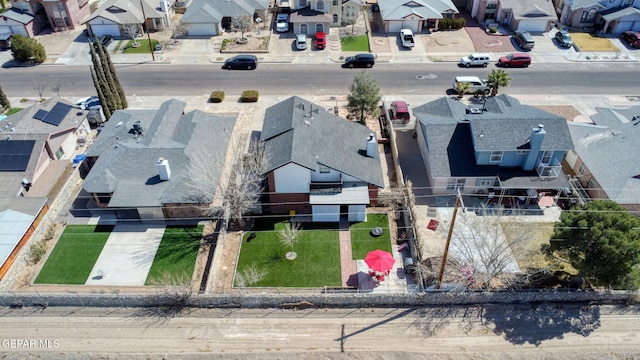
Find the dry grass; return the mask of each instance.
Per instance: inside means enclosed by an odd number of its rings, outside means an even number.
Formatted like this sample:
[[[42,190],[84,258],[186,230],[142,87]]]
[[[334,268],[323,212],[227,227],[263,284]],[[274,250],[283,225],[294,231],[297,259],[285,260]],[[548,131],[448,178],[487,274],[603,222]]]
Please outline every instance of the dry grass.
[[[570,33],[576,47],[582,52],[589,51],[612,51],[617,52],[620,50],[614,45],[613,45],[609,39],[603,38],[594,37],[588,33]]]
[[[542,244],[548,244],[553,232],[554,223],[531,223],[509,222],[502,222],[501,225],[504,233],[507,239],[515,239],[522,236],[522,231],[526,231],[530,234],[530,238],[524,242],[512,245],[511,249],[521,269],[532,268],[541,268],[550,267],[551,265],[540,251]]]
[[[546,111],[553,114],[564,117],[568,121],[572,121],[578,116],[582,115],[575,107],[568,105],[562,105],[554,106],[547,105],[543,106],[534,106],[541,110]]]

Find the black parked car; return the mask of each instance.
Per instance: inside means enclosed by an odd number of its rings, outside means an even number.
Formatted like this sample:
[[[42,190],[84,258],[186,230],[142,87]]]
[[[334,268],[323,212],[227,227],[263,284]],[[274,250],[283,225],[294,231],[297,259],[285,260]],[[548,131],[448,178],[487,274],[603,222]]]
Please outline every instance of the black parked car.
[[[251,70],[256,68],[258,64],[258,58],[254,55],[242,54],[244,55],[238,55],[233,57],[226,60],[225,61],[222,67],[224,69],[246,69]]]
[[[375,56],[372,54],[365,53],[367,54],[358,54],[354,56],[347,57],[345,60],[344,67],[352,68],[355,67],[364,67],[371,68],[375,63]]]
[[[516,31],[513,36],[514,39],[522,49],[527,50],[531,50],[534,48],[535,42],[532,36],[529,32],[523,31]]]

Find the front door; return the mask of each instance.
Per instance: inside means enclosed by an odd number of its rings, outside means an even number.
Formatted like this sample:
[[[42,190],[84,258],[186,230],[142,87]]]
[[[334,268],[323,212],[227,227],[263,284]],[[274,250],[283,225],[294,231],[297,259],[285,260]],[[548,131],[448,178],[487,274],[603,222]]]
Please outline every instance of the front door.
[[[505,12],[502,24],[505,25],[509,25],[512,13],[510,12]]]

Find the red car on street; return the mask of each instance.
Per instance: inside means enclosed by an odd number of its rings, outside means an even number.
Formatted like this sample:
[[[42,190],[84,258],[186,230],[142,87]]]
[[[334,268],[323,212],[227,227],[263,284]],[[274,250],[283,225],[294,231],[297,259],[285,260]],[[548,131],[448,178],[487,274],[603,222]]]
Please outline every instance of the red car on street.
[[[499,58],[498,65],[502,67],[528,67],[531,63],[531,59],[529,55],[525,53],[513,53]]]
[[[324,49],[326,45],[326,34],[323,32],[316,32],[314,40],[314,45],[316,49]]]

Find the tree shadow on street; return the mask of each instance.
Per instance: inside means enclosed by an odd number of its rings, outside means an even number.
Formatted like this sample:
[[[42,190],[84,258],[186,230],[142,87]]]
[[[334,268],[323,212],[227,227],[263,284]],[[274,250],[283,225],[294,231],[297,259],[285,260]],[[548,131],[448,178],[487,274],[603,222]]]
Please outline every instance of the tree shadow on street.
[[[596,329],[600,327],[600,310],[598,306],[586,304],[569,304],[535,303],[512,306],[506,306],[490,305],[485,307],[484,321],[487,326],[493,322],[495,334],[502,334],[505,339],[511,343],[521,345],[528,343],[538,346],[545,340],[562,339],[567,332],[577,334],[587,337]]]

